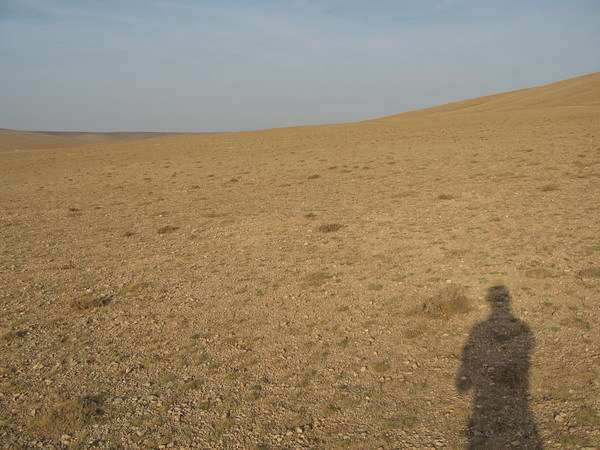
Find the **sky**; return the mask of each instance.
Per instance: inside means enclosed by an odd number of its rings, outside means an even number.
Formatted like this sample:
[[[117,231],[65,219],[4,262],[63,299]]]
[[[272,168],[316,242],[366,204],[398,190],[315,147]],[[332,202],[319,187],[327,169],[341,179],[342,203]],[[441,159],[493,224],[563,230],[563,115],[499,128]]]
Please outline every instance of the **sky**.
[[[365,120],[474,97],[550,83],[600,70],[600,0],[146,0],[0,0],[0,128],[53,131],[155,131],[188,132],[230,131]]]

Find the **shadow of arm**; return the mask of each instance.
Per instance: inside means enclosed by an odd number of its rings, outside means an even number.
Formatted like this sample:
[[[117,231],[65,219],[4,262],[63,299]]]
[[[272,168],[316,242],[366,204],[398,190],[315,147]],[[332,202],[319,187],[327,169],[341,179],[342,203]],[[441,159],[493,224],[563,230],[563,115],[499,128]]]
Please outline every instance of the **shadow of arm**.
[[[467,343],[463,348],[461,365],[456,377],[455,382],[455,386],[459,394],[463,395],[467,393],[473,386],[472,378],[471,376],[473,372],[472,368],[473,362],[471,347],[470,343]]]

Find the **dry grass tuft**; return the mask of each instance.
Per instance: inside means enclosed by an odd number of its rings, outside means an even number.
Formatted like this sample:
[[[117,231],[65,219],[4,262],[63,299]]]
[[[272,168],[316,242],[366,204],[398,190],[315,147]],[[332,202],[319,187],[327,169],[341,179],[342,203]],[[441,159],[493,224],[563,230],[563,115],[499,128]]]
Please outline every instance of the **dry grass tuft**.
[[[580,276],[584,278],[599,278],[600,276],[600,268],[585,268],[587,269],[583,269],[578,272],[579,276]]]
[[[559,190],[559,186],[556,184],[549,184],[545,185],[541,188],[542,192],[550,192]]]
[[[391,365],[389,361],[390,360],[385,359],[374,364],[373,366],[373,370],[377,373],[383,373],[388,371],[391,369]]]
[[[157,233],[160,234],[165,234],[172,233],[180,229],[180,227],[168,225],[166,226],[164,226],[158,229]]]
[[[411,429],[416,427],[418,423],[417,417],[413,415],[406,415],[404,416],[396,416],[388,418],[384,423],[384,427],[390,429]]]
[[[413,312],[430,318],[439,319],[448,318],[457,314],[465,314],[469,312],[473,309],[470,305],[469,299],[466,297],[464,288],[460,286],[452,285],[441,290],[438,294],[422,303],[422,305]]]
[[[529,278],[540,279],[550,278],[554,276],[552,272],[547,269],[543,268],[535,268],[529,270],[525,272],[525,276]]]
[[[583,406],[576,412],[575,417],[576,422],[581,426],[584,426],[596,428],[600,427],[600,416],[594,408],[587,406]]]
[[[566,318],[562,320],[561,319],[560,325],[576,328],[580,328],[588,331],[592,329],[592,325],[587,321],[578,317],[569,317],[571,318]]]
[[[413,339],[418,337],[422,335],[426,332],[426,328],[422,325],[417,325],[413,327],[403,331],[403,336],[407,339]]]
[[[384,285],[382,284],[372,283],[368,285],[368,290],[375,291],[379,291],[383,289],[384,287]]]
[[[343,225],[337,223],[333,223],[331,224],[324,224],[318,227],[317,231],[325,233],[337,231],[343,227]]]
[[[306,284],[310,286],[318,287],[324,284],[334,276],[330,273],[318,271],[320,272],[309,273],[304,279]]]
[[[454,195],[450,194],[440,194],[437,198],[440,200],[452,200],[458,198]]]
[[[587,437],[581,434],[570,433],[572,432],[566,433],[562,432],[558,434],[557,441],[565,447],[562,448],[580,448],[584,447],[586,448],[591,446],[591,442]]]
[[[95,297],[89,294],[82,294],[76,298],[71,302],[71,306],[76,309],[81,310],[85,310],[105,306],[112,302],[113,296],[111,295],[99,297]]]
[[[48,410],[32,420],[30,426],[36,433],[42,436],[53,437],[68,433],[72,433],[88,425],[99,422],[105,413],[102,407],[102,402],[99,397],[89,396],[72,398],[58,403]]]
[[[0,342],[10,342],[19,337],[23,337],[27,334],[26,331],[19,331],[15,332],[11,330],[7,329],[0,329]]]
[[[399,192],[391,196],[392,199],[400,199],[404,198],[415,197],[417,194],[417,192],[413,190],[409,190],[405,191]]]

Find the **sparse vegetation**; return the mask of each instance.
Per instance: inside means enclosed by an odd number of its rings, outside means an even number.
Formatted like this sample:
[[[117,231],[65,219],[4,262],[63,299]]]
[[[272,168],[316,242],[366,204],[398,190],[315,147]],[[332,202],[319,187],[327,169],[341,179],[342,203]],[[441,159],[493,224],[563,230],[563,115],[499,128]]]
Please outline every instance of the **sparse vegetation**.
[[[343,225],[336,223],[332,223],[330,224],[326,224],[320,225],[317,229],[317,231],[324,233],[328,233],[333,232],[340,230],[343,226]]]
[[[414,197],[417,195],[417,192],[413,190],[405,190],[407,191],[402,191],[394,194],[390,197],[393,199],[400,199]]]
[[[392,368],[391,367],[390,361],[386,359],[378,362],[373,365],[373,368],[374,372],[379,373],[383,373],[388,371]]]
[[[457,198],[456,196],[452,194],[448,194],[444,193],[445,194],[441,194],[436,197],[440,200],[452,200]]]
[[[58,402],[42,413],[31,421],[30,426],[38,435],[48,437],[57,437],[63,434],[70,433],[75,433],[85,426],[100,422],[105,414],[105,409],[102,401],[100,397],[92,396],[84,396],[82,397],[75,397]]]
[[[416,313],[430,318],[439,319],[449,318],[455,315],[469,313],[472,309],[470,302],[465,293],[465,289],[459,286],[453,285],[444,288],[436,295],[425,301],[421,305],[414,313]]]
[[[589,268],[583,269],[578,272],[579,276],[583,278],[600,278],[600,268],[598,267],[593,267]]]
[[[541,188],[542,192],[551,192],[559,190],[559,186],[557,184],[551,183],[552,184],[547,184],[545,185]]]
[[[323,415],[326,417],[330,417],[341,411],[341,408],[337,405],[333,403],[330,403],[325,407],[323,411]]]
[[[167,234],[172,233],[180,229],[181,228],[177,226],[167,225],[158,229],[157,233],[160,234]]]
[[[424,334],[426,330],[424,326],[417,326],[413,327],[403,331],[403,336],[407,339],[413,339],[418,337]]]
[[[507,397],[515,380],[510,350],[514,343],[529,369],[527,401],[545,448],[596,444],[599,425],[595,392],[598,369],[594,357],[599,346],[597,306],[600,207],[595,190],[600,177],[600,150],[592,145],[597,136],[598,110],[590,108],[535,107],[512,113],[521,92],[513,93],[501,109],[490,108],[502,94],[484,103],[438,114],[435,109],[357,125],[195,135],[141,142],[109,143],[77,149],[2,153],[0,209],[0,440],[6,448],[465,448],[478,446],[466,433],[478,393],[472,389],[459,396],[464,350],[482,323],[495,322],[475,363]],[[514,436],[497,447],[529,447],[526,430],[504,423],[495,427],[496,437]],[[490,288],[502,284],[510,291],[510,315],[486,302]],[[596,100],[588,94],[568,97],[570,102]],[[560,189],[543,191],[550,181]],[[511,404],[524,409],[524,397]]]
[[[9,342],[13,340],[17,337],[17,333],[11,330],[1,330],[0,333],[0,342]]]
[[[581,426],[596,428],[600,427],[600,416],[597,411],[593,408],[588,406],[583,406],[576,412],[575,417],[576,422]]]
[[[567,448],[576,448],[587,447],[591,445],[591,441],[587,437],[577,433],[560,433],[558,437],[558,442]]]
[[[346,336],[339,342],[338,343],[339,346],[343,348],[346,348],[348,345],[350,341],[350,338]]]
[[[401,416],[396,416],[389,418],[385,420],[385,427],[389,429],[411,429],[415,427],[418,423],[417,417],[410,415],[403,415]]]
[[[534,268],[526,271],[525,276],[529,278],[540,279],[550,278],[554,276],[553,272],[545,268],[537,267],[539,268]]]
[[[333,278],[333,275],[327,272],[317,271],[319,272],[314,272],[307,275],[304,279],[306,284],[313,287],[320,287],[328,281]]]
[[[376,283],[372,283],[368,285],[368,290],[375,291],[379,291],[383,289],[385,285]]]
[[[581,328],[585,330],[591,330],[591,324],[587,321],[579,317],[572,317],[564,319],[560,322],[561,325],[566,326],[578,328]]]
[[[80,310],[85,310],[89,309],[102,307],[107,305],[111,303],[113,299],[113,295],[100,296],[96,296],[88,293],[84,293],[79,295],[71,301],[71,307]]]

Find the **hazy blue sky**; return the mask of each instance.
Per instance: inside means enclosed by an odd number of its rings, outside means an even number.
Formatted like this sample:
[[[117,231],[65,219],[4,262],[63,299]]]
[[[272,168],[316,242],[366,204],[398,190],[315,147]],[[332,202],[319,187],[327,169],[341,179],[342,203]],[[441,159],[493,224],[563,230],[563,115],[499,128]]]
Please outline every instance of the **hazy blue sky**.
[[[0,0],[0,127],[33,130],[115,131],[128,130],[167,131],[222,131],[363,120],[487,94],[543,84],[600,70],[600,0],[197,0]]]

